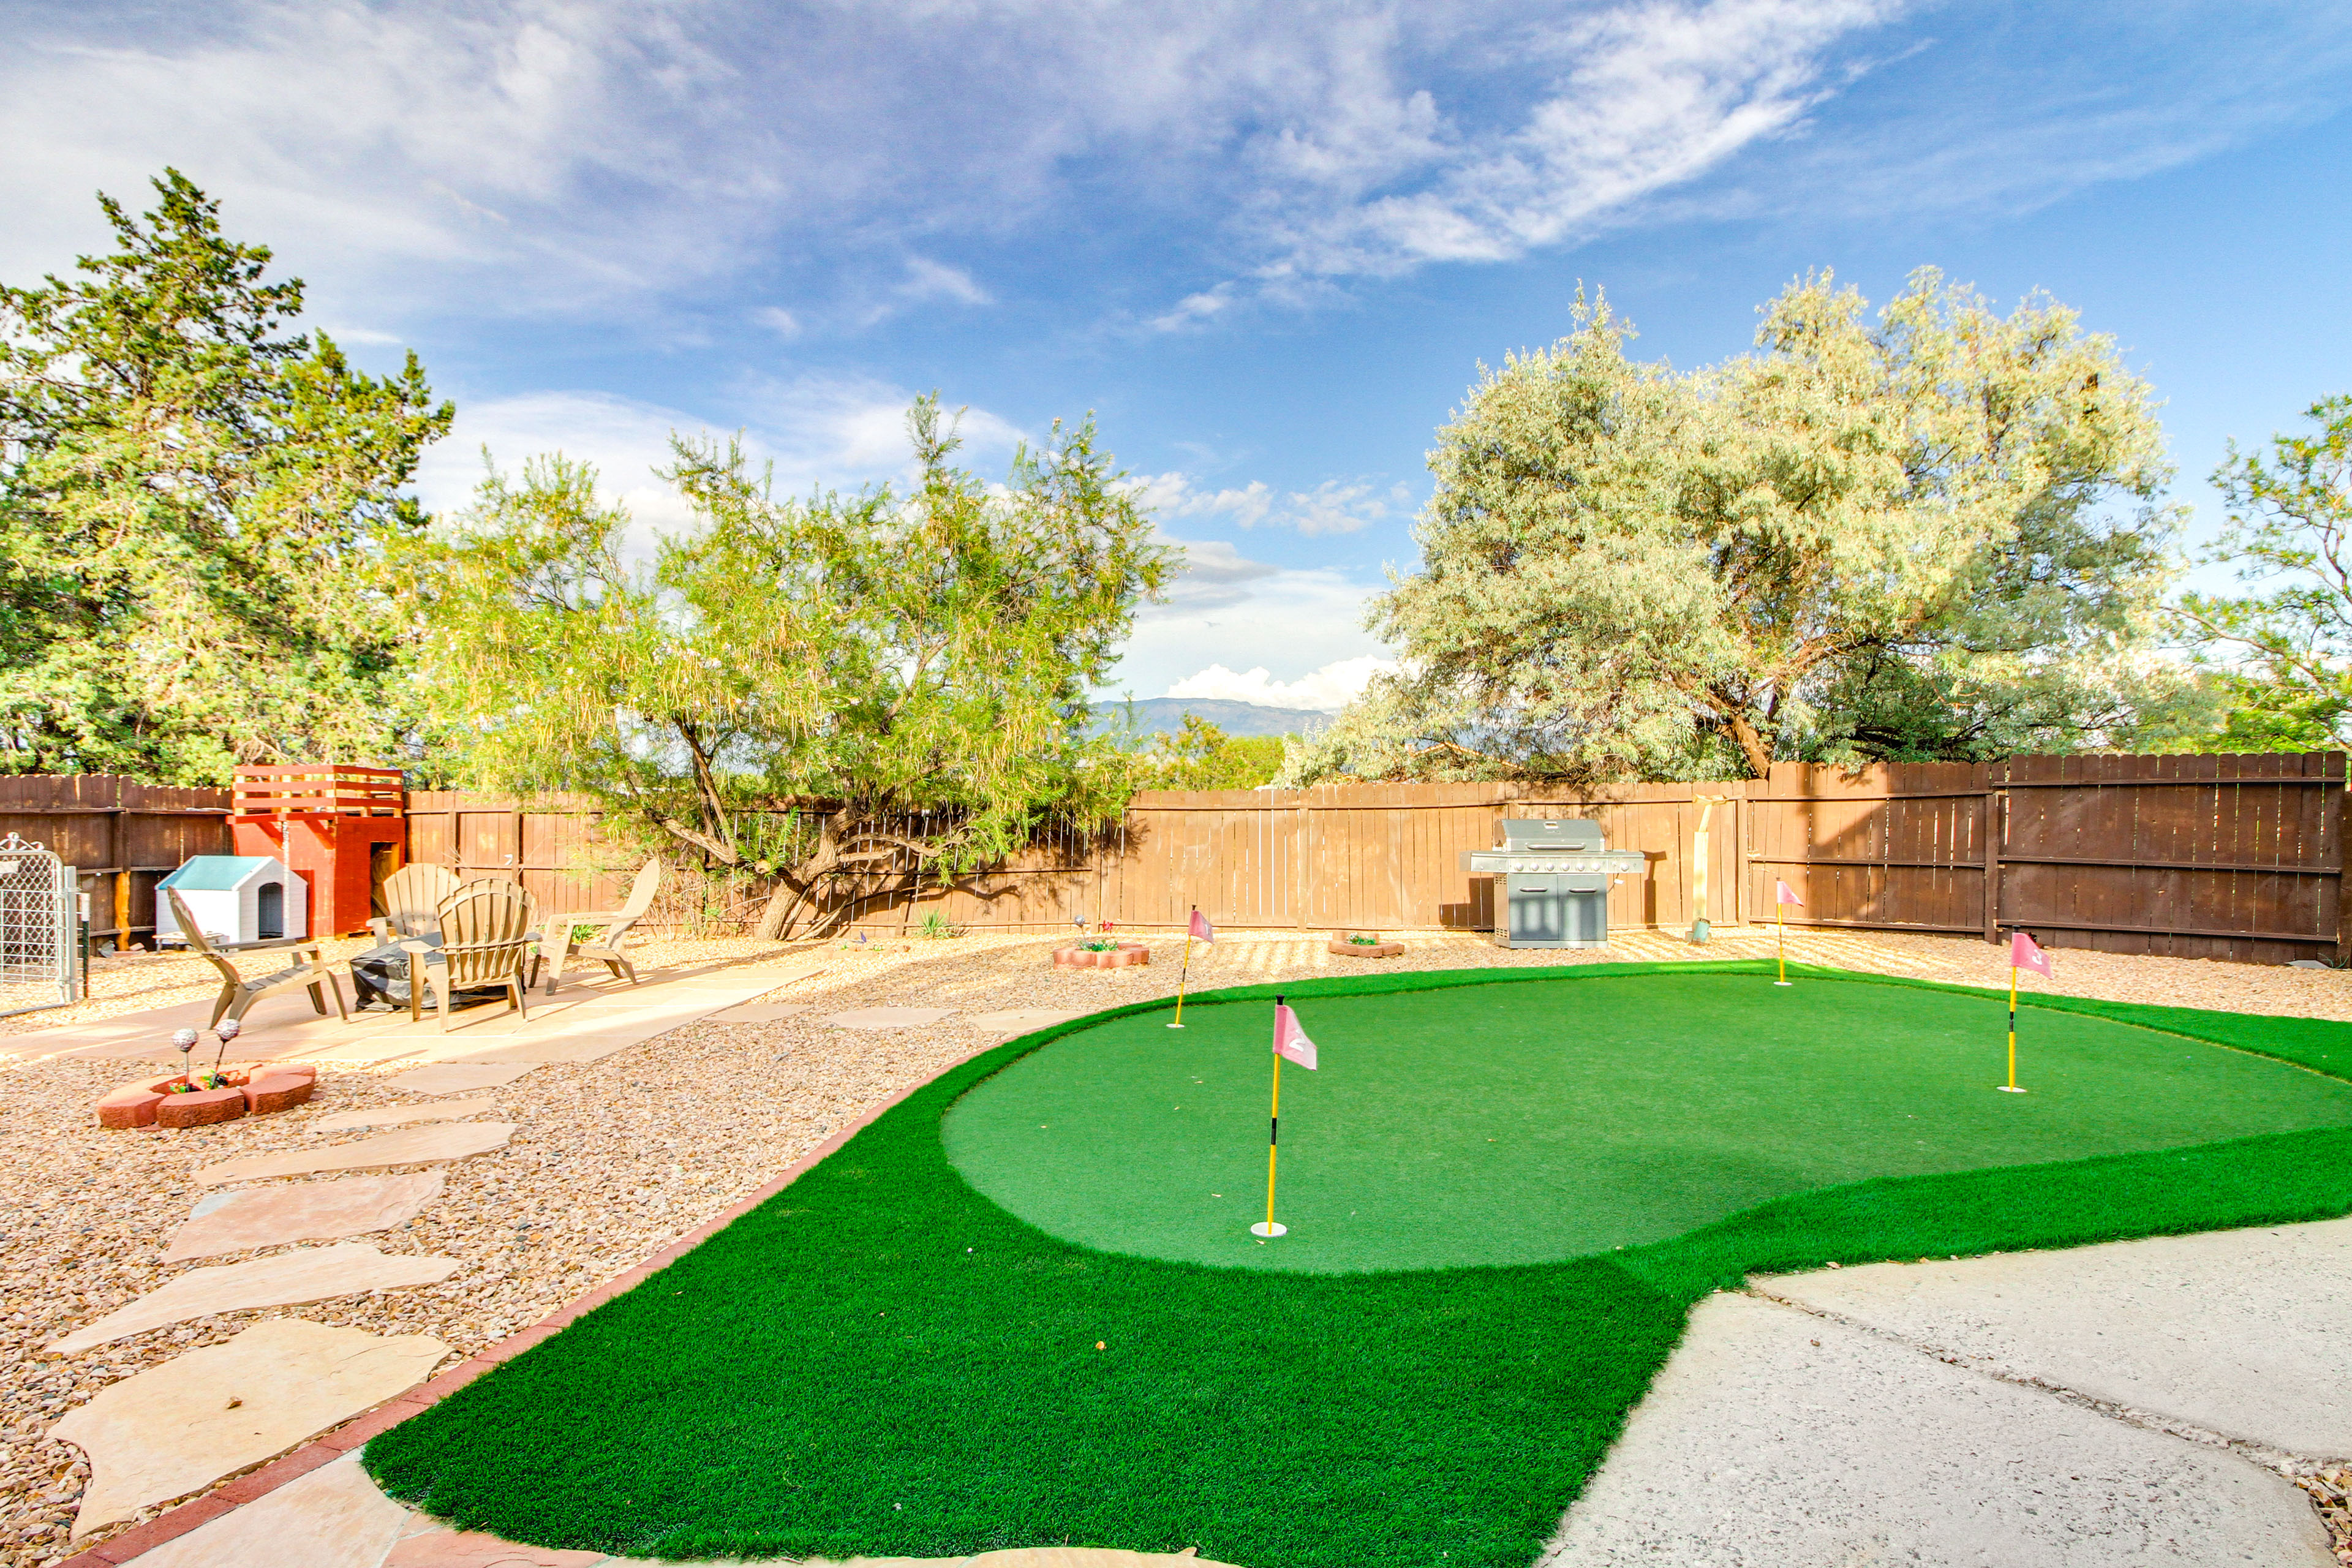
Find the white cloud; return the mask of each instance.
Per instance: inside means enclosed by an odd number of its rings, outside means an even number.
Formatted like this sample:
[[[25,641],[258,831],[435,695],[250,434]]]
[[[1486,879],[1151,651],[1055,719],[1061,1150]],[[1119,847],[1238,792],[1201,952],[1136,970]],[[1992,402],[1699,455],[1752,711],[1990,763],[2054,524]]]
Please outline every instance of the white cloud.
[[[1370,523],[1412,511],[1411,491],[1402,483],[1382,488],[1369,480],[1324,480],[1309,491],[1277,492],[1257,479],[1241,487],[1211,490],[1201,489],[1184,473],[1172,471],[1143,479],[1136,485],[1139,502],[1156,517],[1222,518],[1246,531],[1264,525],[1289,528],[1307,536],[1357,532]]]
[[[1184,4],[772,7],[745,0],[644,6],[619,0],[232,0],[199,8],[92,2],[15,19],[0,71],[2,276],[51,269],[101,237],[90,192],[140,199],[144,178],[170,162],[228,203],[235,233],[264,235],[326,289],[429,310],[598,311],[613,301],[729,274],[777,247],[847,267],[856,279],[829,307],[851,322],[927,304],[985,306],[994,292],[966,268],[933,253],[958,235],[989,241],[1056,213],[1192,245],[1222,227],[1275,284],[1525,249],[1788,124],[1815,90],[1820,55],[1895,0],[1558,0],[1505,11],[1463,0],[1188,1]],[[1195,291],[1167,320],[1213,318],[1237,298],[1232,284]],[[783,308],[803,325],[826,308],[822,285]],[[1522,105],[1498,124],[1480,118],[1486,101]]]
[[[1144,606],[1106,694],[1166,692],[1181,683],[1205,677],[1212,664],[1243,671],[1264,668],[1275,685],[1305,683],[1322,672],[1386,651],[1362,626],[1366,600],[1382,585],[1331,569],[1292,569],[1248,560],[1224,542],[1186,542],[1190,566],[1165,605]]]
[[[773,464],[777,491],[786,496],[821,487],[846,489],[905,475],[912,458],[904,422],[912,394],[879,382],[807,377],[746,384],[729,402],[733,422],[710,421],[671,407],[600,393],[556,392],[461,401],[453,436],[427,450],[415,486],[429,510],[450,512],[466,505],[483,473],[482,447],[499,468],[512,472],[529,457],[555,452],[595,465],[602,496],[627,504],[640,524],[660,531],[683,526],[691,514],[653,471],[672,461],[671,432],[691,438],[741,437],[754,461]],[[1014,426],[986,410],[966,410],[959,426],[982,471],[1020,437]]]
[[[1241,674],[1217,663],[1170,686],[1165,696],[1177,699],[1235,700],[1273,707],[1335,711],[1358,696],[1375,676],[1397,670],[1398,661],[1375,656],[1363,656],[1326,664],[1294,681],[1277,681],[1263,665]]]

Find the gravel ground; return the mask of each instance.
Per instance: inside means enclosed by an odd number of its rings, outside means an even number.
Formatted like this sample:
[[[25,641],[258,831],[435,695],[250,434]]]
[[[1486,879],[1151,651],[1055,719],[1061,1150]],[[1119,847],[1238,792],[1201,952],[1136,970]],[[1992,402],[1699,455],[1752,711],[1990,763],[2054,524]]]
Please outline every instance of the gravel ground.
[[[656,1251],[773,1177],[863,1109],[926,1079],[997,1038],[961,1016],[1014,1005],[1090,1010],[1173,993],[1179,938],[1154,932],[1155,964],[1108,972],[1050,969],[1046,953],[1062,937],[1009,934],[795,950],[742,940],[648,943],[639,968],[802,951],[824,953],[827,970],[770,993],[772,1000],[819,1003],[817,1014],[761,1025],[694,1025],[588,1066],[544,1066],[486,1097],[521,1129],[507,1148],[449,1166],[444,1197],[400,1230],[358,1238],[387,1251],[456,1256],[463,1266],[442,1284],[287,1309],[220,1315],[153,1331],[60,1360],[39,1347],[182,1272],[157,1263],[163,1241],[200,1195],[192,1173],[220,1159],[316,1144],[308,1125],[328,1114],[408,1099],[383,1085],[403,1065],[323,1072],[311,1104],[288,1112],[181,1132],[104,1132],[93,1126],[91,1101],[138,1070],[129,1062],[27,1061],[5,1051],[7,1036],[209,996],[210,970],[184,956],[131,955],[94,966],[90,1003],[0,1022],[0,1568],[48,1564],[163,1510],[156,1508],[68,1548],[66,1533],[89,1470],[75,1449],[42,1437],[58,1417],[113,1381],[286,1312],[384,1334],[431,1332],[463,1357],[530,1323]],[[2056,953],[2059,990],[2122,999],[2352,1019],[2352,974],[2065,951]],[[2007,984],[2002,950],[1962,938],[1791,933],[1791,959],[1972,984]],[[1507,952],[1472,936],[1415,936],[1384,968],[1534,967],[1617,959],[1769,956],[1769,932],[1721,932],[1708,950],[1644,932],[1597,952]],[[1326,953],[1320,932],[1236,932],[1194,955],[1194,988],[1370,969],[1375,963]],[[866,1033],[823,1025],[822,1013],[868,1005],[950,1006],[960,1016],[918,1030]],[[214,1267],[257,1254],[204,1258]]]

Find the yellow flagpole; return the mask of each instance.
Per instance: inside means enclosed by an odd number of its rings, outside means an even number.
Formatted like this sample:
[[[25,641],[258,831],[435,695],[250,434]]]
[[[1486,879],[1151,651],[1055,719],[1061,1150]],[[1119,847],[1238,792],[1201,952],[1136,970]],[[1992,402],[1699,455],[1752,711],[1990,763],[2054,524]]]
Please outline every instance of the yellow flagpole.
[[[1278,1142],[1279,1083],[1282,1057],[1278,1050],[1274,1053],[1272,1100],[1270,1110],[1268,1166],[1268,1188],[1266,1218],[1263,1225],[1249,1227],[1253,1234],[1268,1239],[1286,1234],[1285,1228],[1277,1225],[1274,1219]],[[1276,999],[1278,1018],[1284,999],[1278,995]]]
[[[1192,940],[1191,921],[1189,917],[1181,966],[1180,970],[1180,988],[1174,1020],[1165,1026],[1173,1029],[1180,1029],[1184,1027],[1181,1022],[1181,1014],[1189,969],[1189,953]]]
[[[1778,951],[1779,976],[1775,984],[1784,986],[1790,984],[1786,979],[1785,940],[1785,903],[1780,900],[1778,888],[1776,884],[1776,922]]]
[[[2004,1092],[2027,1092],[2016,1084],[2016,1010],[2019,978],[2018,967],[2013,961],[2009,1004],[2008,1055],[2008,1082],[2003,1088]]]
[[[1270,1112],[1268,1192],[1266,1227],[1268,1236],[1274,1235],[1274,1225],[1278,1128],[1279,1081],[1281,1056],[1276,1052],[1273,1070],[1273,1093]]]

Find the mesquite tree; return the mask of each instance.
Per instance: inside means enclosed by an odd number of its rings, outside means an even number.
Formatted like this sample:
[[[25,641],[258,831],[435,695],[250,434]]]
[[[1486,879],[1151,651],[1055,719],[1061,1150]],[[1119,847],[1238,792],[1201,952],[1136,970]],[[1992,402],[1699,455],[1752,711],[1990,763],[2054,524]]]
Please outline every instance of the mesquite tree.
[[[1047,818],[1087,823],[1118,816],[1132,763],[1087,731],[1087,690],[1105,679],[1139,600],[1159,594],[1175,563],[1096,443],[1090,421],[1017,453],[1001,487],[952,465],[959,440],[928,397],[908,417],[919,473],[912,486],[779,500],[737,445],[677,441],[667,478],[694,510],[696,526],[653,542],[650,557],[631,557],[628,513],[597,501],[592,472],[557,457],[528,464],[517,484],[492,474],[472,510],[419,552],[430,679],[443,714],[469,731],[474,778],[497,787],[579,790],[707,864],[774,881],[756,930],[787,935],[821,915],[832,875],[885,868],[896,887],[980,870],[1019,848]]]

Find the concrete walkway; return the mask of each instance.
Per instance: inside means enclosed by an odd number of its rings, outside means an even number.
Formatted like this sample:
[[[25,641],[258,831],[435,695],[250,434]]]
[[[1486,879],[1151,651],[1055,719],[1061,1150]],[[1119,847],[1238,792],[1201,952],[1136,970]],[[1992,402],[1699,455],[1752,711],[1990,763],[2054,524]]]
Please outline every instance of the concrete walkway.
[[[2110,1564],[2251,1564],[2328,1568],[2337,1561],[2308,1494],[2293,1480],[2352,1455],[2352,1326],[2342,1307],[2352,1286],[2352,1219],[1952,1261],[1883,1265],[1753,1279],[1747,1292],[1712,1297],[1545,1555],[1546,1568],[1643,1563],[1647,1568],[1835,1568],[1894,1563],[1933,1568],[2105,1568]]]

